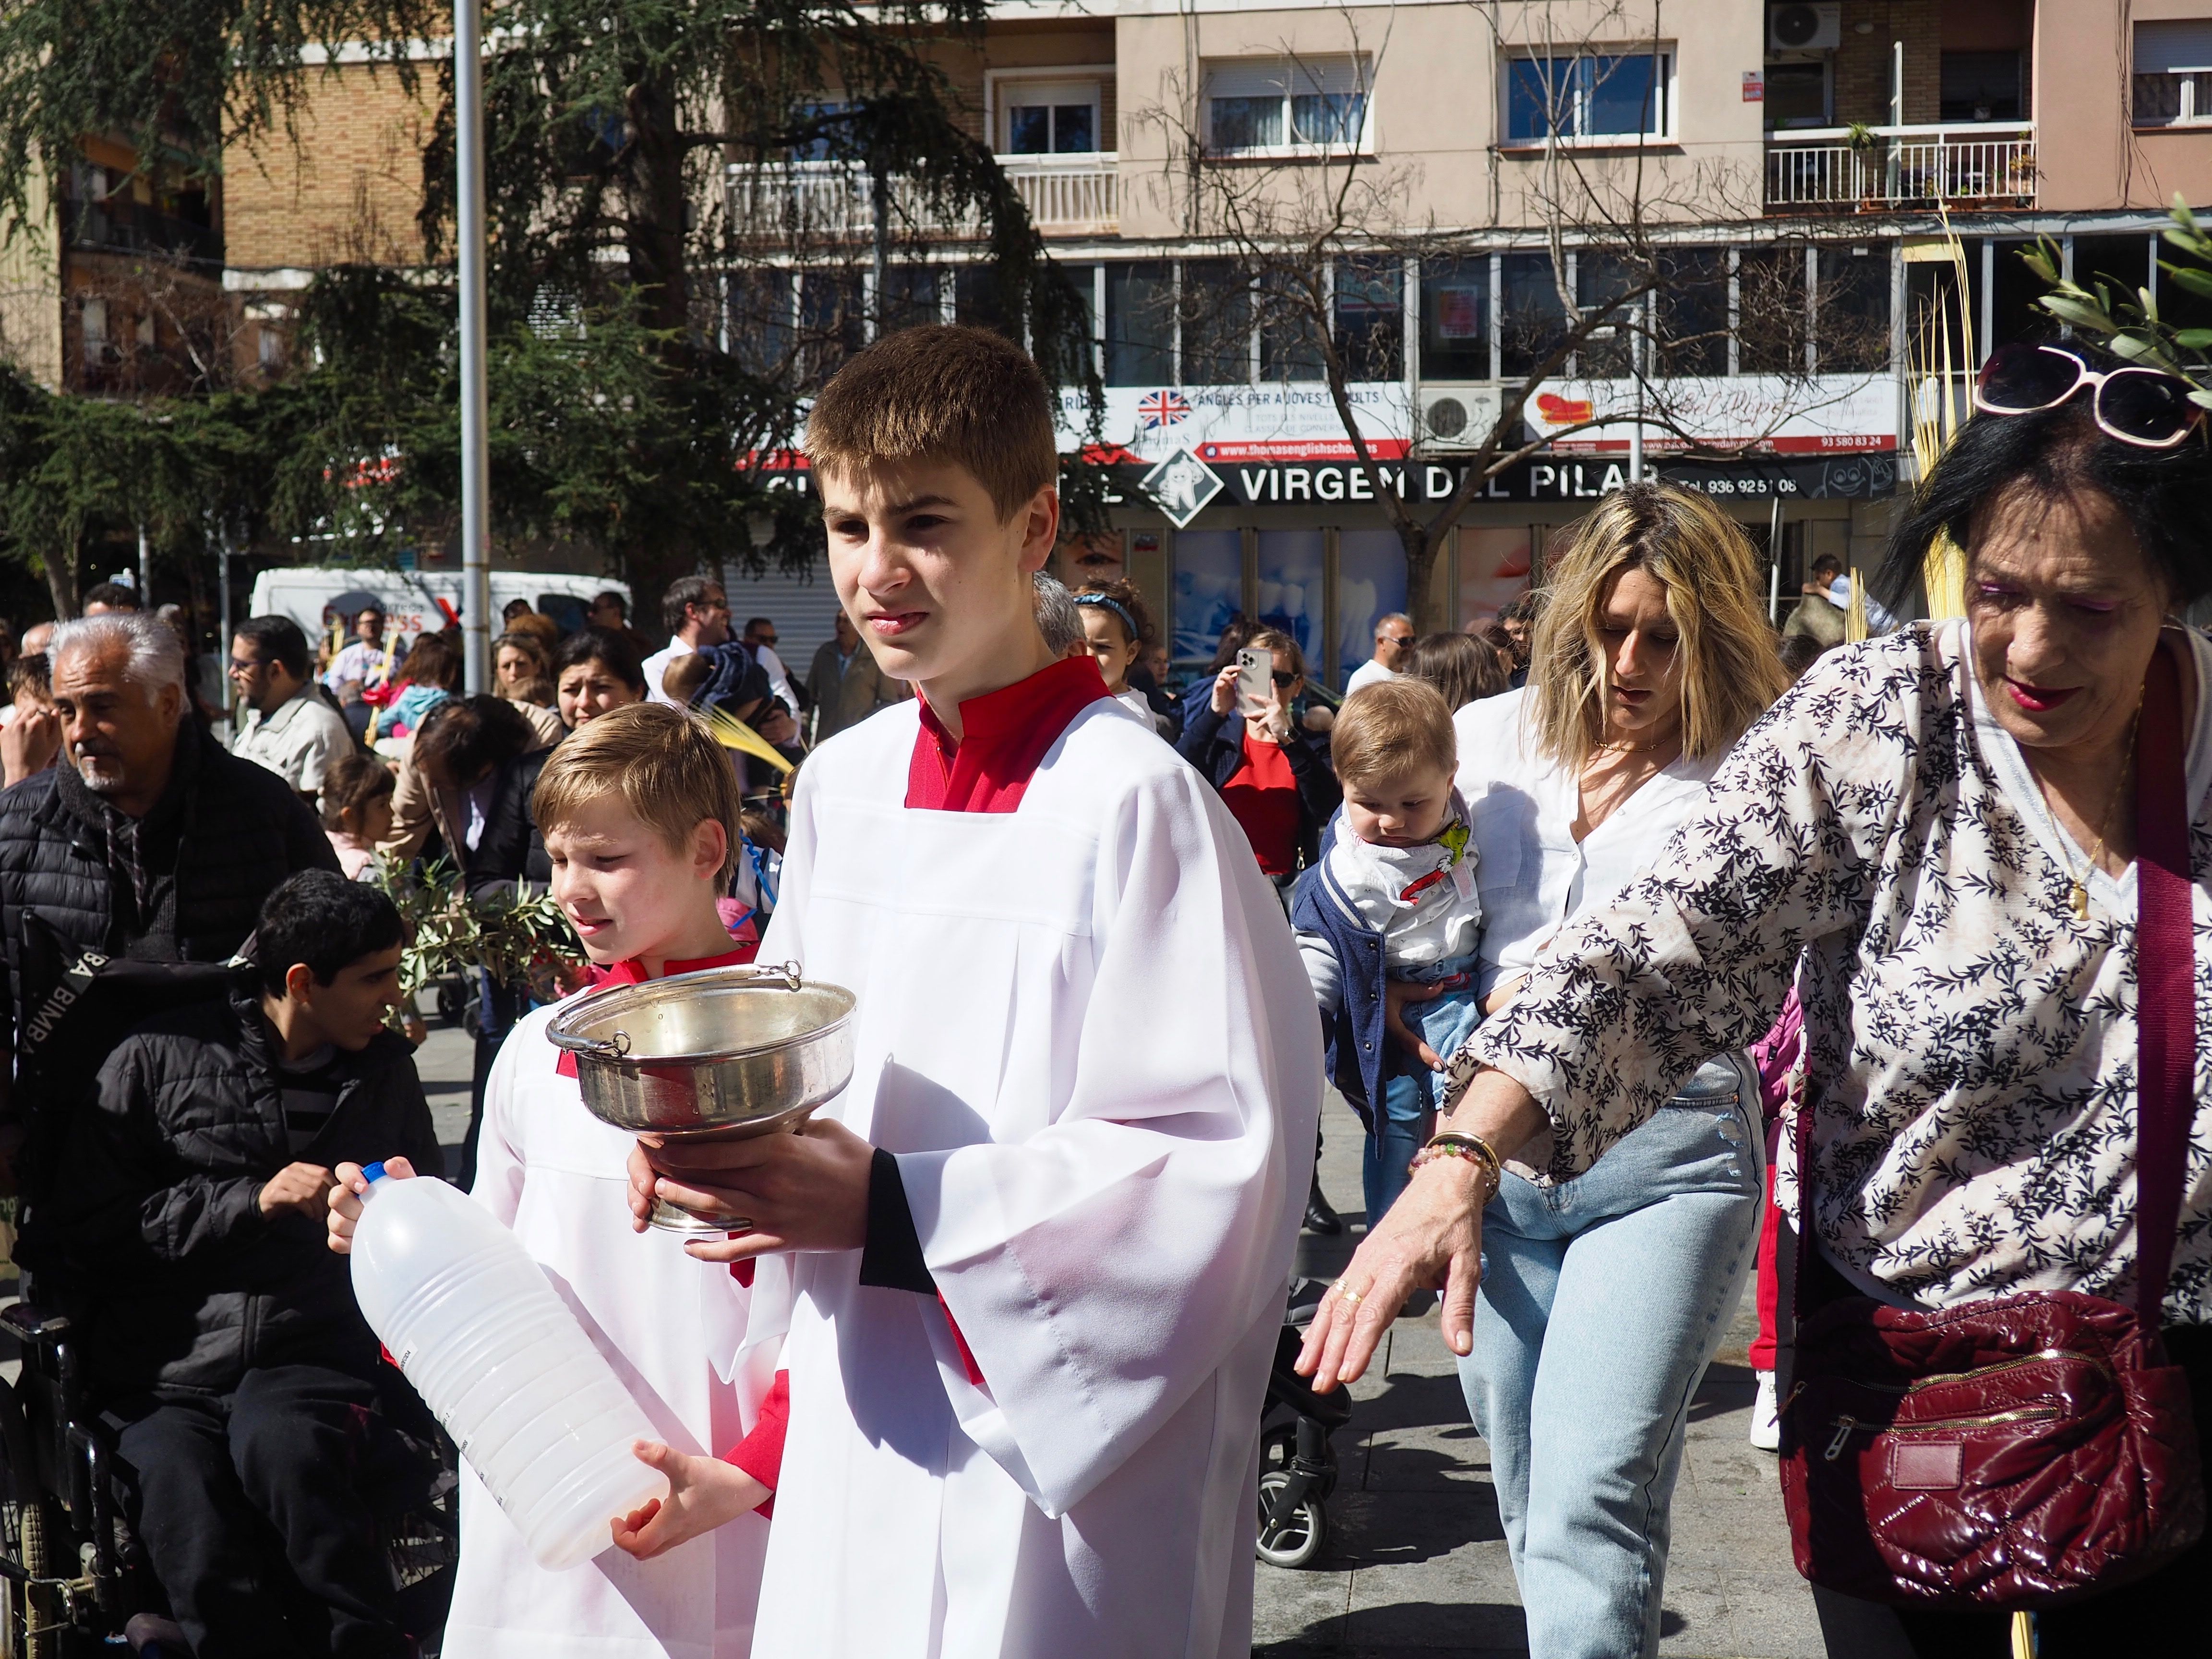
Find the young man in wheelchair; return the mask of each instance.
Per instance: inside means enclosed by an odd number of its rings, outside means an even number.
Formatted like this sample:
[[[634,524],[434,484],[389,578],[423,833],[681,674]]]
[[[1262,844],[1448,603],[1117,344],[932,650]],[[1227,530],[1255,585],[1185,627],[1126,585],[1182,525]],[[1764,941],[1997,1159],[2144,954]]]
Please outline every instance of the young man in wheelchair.
[[[264,904],[245,971],[228,996],[151,1019],[124,1038],[100,1070],[94,1096],[74,1123],[54,1192],[40,1215],[41,1289],[62,1290],[102,1421],[114,1436],[127,1515],[172,1611],[200,1659],[297,1653],[375,1659],[408,1652],[363,1477],[368,1426],[378,1394],[379,1346],[355,1304],[346,1263],[324,1247],[325,1201],[338,1163],[403,1154],[428,1173],[442,1159],[409,1045],[384,1025],[398,995],[402,919],[380,890],[312,871],[291,877]]]

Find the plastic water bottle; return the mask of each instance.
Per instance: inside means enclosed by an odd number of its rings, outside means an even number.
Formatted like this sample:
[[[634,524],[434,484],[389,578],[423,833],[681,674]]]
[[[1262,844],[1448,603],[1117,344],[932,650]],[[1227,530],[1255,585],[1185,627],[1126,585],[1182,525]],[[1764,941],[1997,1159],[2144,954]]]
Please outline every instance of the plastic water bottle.
[[[391,1179],[380,1163],[367,1166],[367,1204],[352,1243],[352,1283],[362,1313],[544,1567],[556,1571],[578,1566],[611,1545],[611,1521],[666,1492],[665,1479],[634,1457],[631,1443],[659,1436],[538,1265],[508,1230],[458,1189],[438,1179]]]

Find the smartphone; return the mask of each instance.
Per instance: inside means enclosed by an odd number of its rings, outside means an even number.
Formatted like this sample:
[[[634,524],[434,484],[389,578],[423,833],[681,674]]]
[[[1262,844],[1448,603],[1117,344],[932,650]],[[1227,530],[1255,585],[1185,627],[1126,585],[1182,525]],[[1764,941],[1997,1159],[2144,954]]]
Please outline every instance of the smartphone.
[[[1264,711],[1270,694],[1273,665],[1272,651],[1246,648],[1237,651],[1238,682],[1238,714],[1247,720],[1258,719]]]

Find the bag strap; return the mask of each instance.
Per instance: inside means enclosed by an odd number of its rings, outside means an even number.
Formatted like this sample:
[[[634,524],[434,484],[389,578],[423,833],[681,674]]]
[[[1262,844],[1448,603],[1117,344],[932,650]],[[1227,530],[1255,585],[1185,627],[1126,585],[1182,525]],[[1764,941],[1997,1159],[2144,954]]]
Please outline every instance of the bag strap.
[[[2191,866],[2179,678],[2172,656],[2161,640],[2147,672],[2136,736],[2138,921],[2136,933],[2138,1070],[2136,1190],[2137,1311],[2146,1330],[2156,1331],[2177,1236],[2186,1153],[2192,1126],[2197,1033]],[[2212,687],[2199,686],[2199,697],[2212,694]]]

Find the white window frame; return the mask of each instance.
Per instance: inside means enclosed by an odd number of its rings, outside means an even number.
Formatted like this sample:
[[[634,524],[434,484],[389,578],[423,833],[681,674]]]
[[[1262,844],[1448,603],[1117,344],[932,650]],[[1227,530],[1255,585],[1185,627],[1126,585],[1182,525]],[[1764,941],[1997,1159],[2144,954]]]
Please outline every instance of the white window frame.
[[[1224,159],[1296,159],[1352,155],[1370,156],[1376,153],[1376,103],[1373,59],[1365,54],[1331,53],[1304,56],[1234,58],[1206,60],[1201,100],[1206,153]],[[1250,81],[1279,71],[1283,83],[1281,130],[1286,136],[1294,131],[1291,99],[1324,89],[1320,76],[1330,70],[1349,65],[1349,84],[1362,99],[1360,131],[1348,145],[1289,142],[1271,145],[1224,147],[1217,142],[1212,127],[1217,80],[1225,76]]]
[[[1554,143],[1563,148],[1600,149],[1673,145],[1678,142],[1679,106],[1678,48],[1673,41],[1644,42],[1613,45],[1585,45],[1568,51],[1517,48],[1503,54],[1498,82],[1499,148],[1508,151],[1538,151]],[[1555,138],[1506,137],[1511,125],[1513,66],[1519,62],[1561,61],[1601,58],[1653,58],[1659,59],[1657,76],[1659,95],[1652,102],[1656,127],[1641,133],[1559,132]],[[1575,123],[1578,130],[1584,118],[1583,94],[1575,94]]]
[[[1089,152],[1054,152],[1022,156],[1024,161],[1047,161],[1053,156],[1102,155],[1116,154],[1117,138],[1103,131],[1104,86],[1115,74],[1115,66],[1109,64],[986,70],[985,80],[985,114],[993,152],[1002,156],[1012,156],[1006,119],[1017,94],[1078,93],[1087,88],[1093,114],[1094,131],[1101,148]],[[1082,98],[1073,96],[1053,99],[1057,103],[1080,103]]]
[[[2130,36],[2130,82],[2128,94],[2130,124],[2139,130],[2154,131],[2212,125],[2212,20],[2178,19],[2174,20],[2140,20],[2134,23]],[[2146,118],[2136,107],[2134,82],[2154,76],[2178,81],[2178,114],[2168,119]],[[2145,69],[2139,64],[2147,43],[2145,29],[2177,35],[2189,30],[2203,38],[2179,53],[2191,61]],[[2176,49],[2169,47],[2156,56],[2168,56]]]

